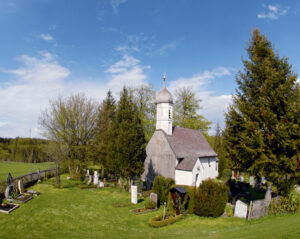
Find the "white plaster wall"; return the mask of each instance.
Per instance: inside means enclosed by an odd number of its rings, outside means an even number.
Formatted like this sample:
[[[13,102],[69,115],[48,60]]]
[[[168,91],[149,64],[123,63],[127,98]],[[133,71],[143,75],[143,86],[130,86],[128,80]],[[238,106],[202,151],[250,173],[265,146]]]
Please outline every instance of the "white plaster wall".
[[[199,174],[199,180],[197,180],[197,182],[196,186],[199,186],[202,181],[207,179],[209,178],[213,179],[217,177],[218,175],[218,170],[216,166],[217,164],[217,158],[215,157],[212,157],[208,158],[199,158],[201,159],[196,161],[198,162],[196,163],[194,168],[193,171],[194,181],[198,172]],[[198,169],[196,168],[200,168],[200,172]]]
[[[156,129],[160,129],[164,130],[167,134],[171,135],[172,133],[172,127],[173,109],[173,105],[169,103],[159,103],[158,105],[157,103],[156,121]],[[170,115],[169,115],[169,111],[170,113]]]
[[[187,185],[192,186],[193,184],[193,175],[192,171],[176,170],[175,171],[175,184],[180,185]]]

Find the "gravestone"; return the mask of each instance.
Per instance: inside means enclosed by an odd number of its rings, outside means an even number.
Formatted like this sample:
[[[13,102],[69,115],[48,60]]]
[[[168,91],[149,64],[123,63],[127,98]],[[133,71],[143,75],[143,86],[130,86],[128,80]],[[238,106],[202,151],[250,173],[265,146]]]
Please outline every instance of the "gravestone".
[[[23,194],[24,190],[23,182],[20,180],[18,180],[18,190],[20,194]]]
[[[131,203],[136,204],[138,203],[137,190],[138,187],[136,185],[132,185],[131,188]]]
[[[272,199],[272,186],[268,186],[265,194],[265,199],[264,199],[267,205],[269,205]]]
[[[242,176],[239,177],[240,182],[244,182],[244,177]]]
[[[249,180],[249,184],[252,186],[256,185],[255,184],[255,181],[254,176],[250,176]]]
[[[157,205],[158,198],[157,194],[153,193],[151,193],[150,196],[150,201],[156,204],[157,207]]]
[[[103,181],[99,181],[99,186],[100,188],[104,187],[104,182]]]
[[[12,176],[9,172],[8,174],[7,179],[7,184],[8,186],[12,184],[13,180]]]
[[[234,173],[233,169],[232,172],[231,179],[235,179]]]
[[[266,180],[265,177],[262,177],[261,179],[261,183],[264,184],[266,184]]]
[[[234,215],[235,217],[246,218],[247,216],[248,209],[248,205],[239,200],[236,203],[234,211]]]
[[[88,168],[86,171],[86,176],[89,176],[90,174],[90,170]]]
[[[98,171],[95,171],[94,173],[94,177],[93,181],[94,185],[96,185],[100,182],[99,181]]]
[[[89,179],[87,183],[87,184],[91,184],[92,180],[92,175],[89,175]]]
[[[5,198],[7,199],[11,198],[13,190],[13,187],[14,186],[10,185],[6,187],[5,194]]]

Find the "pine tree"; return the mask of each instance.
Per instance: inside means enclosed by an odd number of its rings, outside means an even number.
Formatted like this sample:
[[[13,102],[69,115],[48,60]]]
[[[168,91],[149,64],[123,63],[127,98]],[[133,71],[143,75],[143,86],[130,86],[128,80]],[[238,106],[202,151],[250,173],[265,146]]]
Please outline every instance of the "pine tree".
[[[106,97],[102,102],[99,108],[98,118],[97,123],[95,138],[94,140],[93,155],[96,159],[96,161],[102,165],[102,169],[106,168],[107,162],[107,150],[110,139],[110,131],[113,119],[115,115],[116,107],[115,99],[114,99],[110,90],[109,90]]]
[[[274,50],[270,41],[256,29],[253,31],[252,38],[247,49],[249,60],[243,60],[244,68],[244,72],[239,72],[236,78],[237,79],[238,89],[234,101],[226,115],[226,128],[224,136],[226,153],[232,164],[233,169],[249,172],[251,174],[259,177],[264,176],[271,182],[277,186],[278,191],[282,194],[288,193],[299,176],[299,170],[296,169],[300,159],[300,127],[299,122],[300,116],[299,97],[296,82],[297,76],[293,71],[286,57],[281,58]]]
[[[110,132],[110,141],[108,147],[108,165],[110,172],[118,176],[123,178],[130,179],[136,176],[140,176],[143,171],[143,167],[146,156],[145,148],[146,144],[143,128],[143,126],[139,117],[139,113],[136,106],[133,102],[132,97],[129,93],[127,89],[124,87],[120,97],[120,101],[119,101],[115,116],[113,120]]]
[[[215,135],[213,139],[213,147],[214,151],[218,154],[218,158],[219,162],[218,165],[218,169],[219,177],[222,177],[223,170],[227,167],[227,164],[225,156],[224,158],[223,145],[223,141],[221,129],[219,123],[220,122],[217,122]]]

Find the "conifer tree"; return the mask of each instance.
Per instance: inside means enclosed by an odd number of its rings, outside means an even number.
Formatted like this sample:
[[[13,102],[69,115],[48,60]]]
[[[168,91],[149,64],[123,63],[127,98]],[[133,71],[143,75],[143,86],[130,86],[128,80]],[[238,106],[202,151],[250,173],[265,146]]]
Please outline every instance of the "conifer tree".
[[[145,148],[146,144],[143,128],[143,126],[139,117],[139,113],[136,106],[133,102],[132,95],[129,94],[128,89],[124,87],[119,100],[115,116],[112,122],[110,133],[110,139],[108,147],[108,167],[111,172],[118,176],[123,178],[130,179],[136,176],[140,176],[143,171],[143,167],[146,156]]]
[[[107,150],[110,139],[110,131],[113,119],[115,115],[116,107],[115,99],[113,98],[112,94],[113,93],[109,90],[106,97],[102,102],[99,108],[96,131],[94,142],[94,151],[93,149],[94,155],[93,155],[96,159],[96,161],[102,165],[102,168],[106,168],[107,156]]]
[[[296,82],[297,76],[293,71],[286,57],[281,58],[274,50],[270,41],[256,29],[252,34],[252,38],[247,49],[249,60],[243,60],[244,67],[243,72],[239,72],[236,78],[237,79],[238,89],[234,101],[226,115],[226,128],[224,133],[225,147],[226,153],[232,164],[233,169],[249,172],[251,174],[259,177],[264,176],[271,182],[276,185],[280,194],[287,194],[290,190],[299,176],[299,169],[297,169],[300,158],[300,127],[299,123],[300,117],[299,96]]]

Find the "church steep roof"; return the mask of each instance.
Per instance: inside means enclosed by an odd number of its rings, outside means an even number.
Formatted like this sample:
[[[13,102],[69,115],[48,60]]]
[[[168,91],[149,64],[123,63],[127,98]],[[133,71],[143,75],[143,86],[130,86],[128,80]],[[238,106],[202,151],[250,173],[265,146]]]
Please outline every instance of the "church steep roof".
[[[174,127],[172,135],[165,135],[171,147],[177,158],[190,159],[195,159],[203,157],[216,157],[217,155],[207,141],[203,135],[199,130],[195,130],[177,127]],[[192,161],[190,160],[183,160],[182,163],[185,161]]]
[[[193,158],[189,158],[187,157],[180,161],[180,163],[176,166],[176,170],[181,170],[192,171],[192,170],[194,167],[198,158],[192,157]]]

